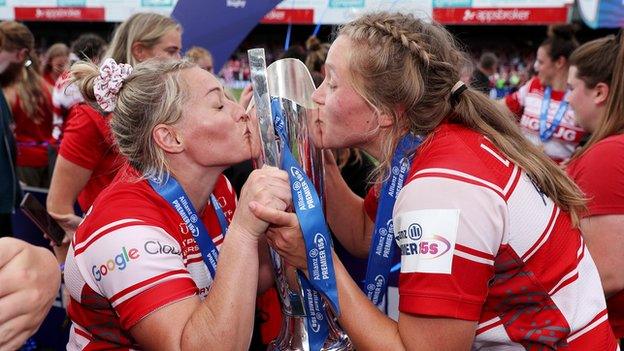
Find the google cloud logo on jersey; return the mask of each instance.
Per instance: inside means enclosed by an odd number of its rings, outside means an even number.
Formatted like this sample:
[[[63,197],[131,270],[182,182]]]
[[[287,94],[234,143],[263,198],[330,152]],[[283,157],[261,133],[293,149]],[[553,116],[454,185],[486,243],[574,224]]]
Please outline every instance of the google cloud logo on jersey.
[[[129,251],[125,246],[121,249],[120,253],[102,263],[102,264],[92,266],[92,272],[93,276],[96,281],[100,281],[107,275],[112,272],[116,270],[122,271],[126,269],[131,262],[136,260],[141,257],[138,249],[132,247]]]

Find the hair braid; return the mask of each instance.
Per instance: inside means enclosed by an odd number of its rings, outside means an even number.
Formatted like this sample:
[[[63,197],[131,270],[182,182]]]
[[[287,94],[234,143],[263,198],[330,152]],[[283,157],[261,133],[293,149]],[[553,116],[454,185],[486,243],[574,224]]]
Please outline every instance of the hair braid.
[[[414,33],[410,33],[404,30],[399,29],[390,22],[374,21],[369,26],[380,31],[384,34],[391,36],[393,40],[399,43],[406,48],[426,66],[429,66],[430,62],[430,56],[424,48],[415,40],[409,37],[415,35]]]

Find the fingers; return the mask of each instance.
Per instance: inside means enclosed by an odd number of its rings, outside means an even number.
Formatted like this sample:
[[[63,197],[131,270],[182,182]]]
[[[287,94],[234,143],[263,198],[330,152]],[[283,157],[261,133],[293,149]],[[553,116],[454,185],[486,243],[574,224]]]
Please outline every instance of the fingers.
[[[261,204],[253,200],[249,205],[251,212],[258,218],[268,223],[271,223],[277,226],[284,227],[298,227],[298,221],[296,215],[293,213],[281,211]]]
[[[26,244],[22,241],[9,237],[0,238],[0,273],[3,267],[23,250]]]

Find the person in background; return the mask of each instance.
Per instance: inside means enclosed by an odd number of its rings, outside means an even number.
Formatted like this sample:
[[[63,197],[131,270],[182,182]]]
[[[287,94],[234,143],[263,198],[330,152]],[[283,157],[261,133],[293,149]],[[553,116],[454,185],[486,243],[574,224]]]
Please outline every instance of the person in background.
[[[47,249],[31,245],[23,241],[3,236],[0,240],[0,351],[10,351],[19,349],[27,338],[36,332],[46,316],[57,296],[59,289],[61,277],[60,270],[51,252]]]
[[[63,127],[68,121],[69,112],[72,107],[83,101],[82,96],[76,86],[71,83],[68,69],[57,79],[53,89],[52,95],[53,111],[53,136],[59,143],[62,136]],[[99,36],[95,34],[88,33],[80,35],[72,44],[70,56],[74,57],[72,64],[76,61],[81,60],[85,60],[90,61],[97,65],[106,48],[107,43]]]
[[[574,36],[574,27],[570,25],[558,25],[550,28],[548,37],[538,48],[534,67],[538,76],[531,79],[514,93],[507,96],[503,101],[507,106],[517,117],[524,135],[535,145],[541,147],[548,157],[557,163],[562,163],[570,157],[583,138],[586,133],[576,122],[573,110],[567,101],[567,81],[569,64],[568,59],[572,52],[578,47],[578,43]]]
[[[583,191],[589,200],[588,211],[584,213],[580,223],[581,230],[600,274],[609,312],[609,319],[617,338],[624,338],[624,92],[624,37],[620,31],[618,37],[610,36],[594,40],[584,44],[571,54],[568,82],[570,91],[569,101],[579,123],[591,136],[587,143],[576,152],[567,166],[567,171]]]
[[[11,21],[0,22],[0,31],[4,35],[3,50],[8,58],[8,65],[0,77],[0,83],[5,97],[10,107],[15,124],[15,138],[17,145],[17,172],[19,179],[27,185],[46,188],[50,185],[50,170],[48,152],[53,141],[52,134],[52,118],[51,87],[41,76],[38,71],[38,66],[34,53],[34,37],[30,30],[22,23]]]
[[[69,67],[69,63],[70,49],[63,43],[55,43],[47,50],[44,56],[44,63],[42,69],[42,74],[44,78],[50,86],[54,86],[57,80]]]
[[[196,63],[199,67],[209,72],[214,74],[214,67],[212,54],[207,50],[201,47],[193,46],[185,53],[184,57],[192,62]]]
[[[1,227],[0,236],[8,236],[12,235],[12,225],[11,216],[21,199],[21,190],[16,171],[16,160],[17,152],[15,140],[13,133],[14,124],[10,108],[4,96],[3,91],[0,91],[0,131],[1,135],[0,146],[0,229]],[[5,50],[4,43],[4,36],[0,30],[0,78],[10,64],[14,57],[13,53]]]
[[[384,233],[390,228],[401,251],[398,322],[386,317],[349,276],[337,255],[332,255],[341,313],[338,320],[358,350],[464,350],[494,349],[519,350],[548,349],[616,351],[616,341],[607,320],[606,305],[597,269],[576,226],[585,202],[580,190],[564,172],[522,135],[510,112],[460,80],[460,70],[466,58],[444,26],[415,18],[410,14],[380,12],[364,15],[342,26],[326,60],[326,79],[312,97],[320,108],[312,140],[319,147],[332,148],[358,145],[379,159],[378,180],[387,181],[388,190],[405,180],[394,205],[387,206],[388,191],[373,193],[364,201],[327,177],[327,222],[340,240],[365,253],[376,251],[378,240],[372,245],[373,233]],[[288,263],[307,270],[306,252],[296,215],[259,206],[251,210],[259,217],[277,225],[268,231],[267,240]],[[369,219],[367,202],[393,215],[376,224]],[[396,154],[397,145],[406,151]],[[425,138],[417,147],[419,137]]]
[[[479,59],[479,63],[473,73],[471,79],[470,84],[474,89],[483,93],[489,96],[490,92],[493,87],[490,77],[496,73],[497,69],[498,61],[497,56],[490,52],[484,52]]]
[[[74,205],[77,200],[82,211],[86,212],[100,192],[111,183],[124,161],[119,156],[111,135],[109,126],[110,114],[103,114],[87,104],[79,104],[72,109],[61,143],[58,157],[47,200],[47,210],[64,228],[68,235],[64,246],[55,250],[60,262],[64,262],[67,246],[81,218],[74,213]],[[117,62],[133,65],[151,58],[180,59],[182,27],[170,17],[152,13],[139,13],[132,16],[120,25],[116,30],[105,57],[113,58]]]

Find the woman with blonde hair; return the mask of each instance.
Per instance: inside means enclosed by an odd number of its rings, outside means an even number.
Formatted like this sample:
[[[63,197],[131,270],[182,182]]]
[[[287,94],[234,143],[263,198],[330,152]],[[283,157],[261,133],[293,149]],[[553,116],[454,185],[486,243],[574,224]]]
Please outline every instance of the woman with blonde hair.
[[[591,135],[589,141],[575,153],[567,168],[568,172],[589,199],[588,211],[582,214],[580,225],[581,230],[598,268],[607,302],[610,321],[617,338],[624,338],[624,238],[624,76],[624,37],[621,32],[618,36],[610,36],[594,40],[586,43],[573,52],[570,58],[570,69],[568,81],[571,90],[569,100],[575,111],[577,120]]]
[[[193,46],[185,54],[185,58],[197,64],[201,68],[211,73],[214,73],[214,69],[213,60],[212,54],[207,50],[201,47]]]
[[[374,303],[391,269],[381,272],[367,280],[363,293],[334,254],[336,277],[341,313],[339,320],[358,350],[463,350],[524,349],[616,350],[617,344],[607,321],[607,313],[597,270],[576,226],[584,204],[583,196],[571,180],[536,147],[524,138],[511,116],[490,99],[459,80],[465,58],[452,37],[440,24],[423,22],[412,15],[380,12],[363,16],[341,27],[326,60],[326,79],[312,97],[319,106],[315,144],[324,148],[359,146],[380,160],[379,178],[383,185],[364,201],[336,183],[325,193],[334,192],[334,201],[340,200],[341,207],[328,212],[328,222],[337,237],[386,264],[393,255],[380,257],[395,240],[401,255],[398,323],[382,314]],[[253,213],[283,228],[267,233],[267,239],[287,261],[305,270],[306,258],[295,215],[258,206]],[[378,207],[374,224],[366,214],[367,203]]]
[[[45,80],[53,87],[55,86],[57,80],[69,66],[69,57],[70,51],[66,44],[60,43],[56,43],[49,47],[44,56],[45,58],[44,64],[42,68],[42,73]]]
[[[4,38],[1,50],[7,64],[0,75],[0,83],[7,101],[11,109],[15,126],[14,132],[17,145],[17,174],[20,180],[26,184],[31,186],[47,188],[50,183],[50,171],[48,155],[48,150],[54,143],[52,136],[53,123],[52,118],[51,86],[42,78],[38,71],[38,63],[34,49],[35,40],[31,31],[22,23],[11,21],[0,22],[0,30]]]
[[[73,322],[68,350],[124,348],[156,350],[199,349],[246,349],[249,345],[253,326],[256,291],[272,283],[270,267],[267,260],[260,263],[259,250],[266,251],[266,247],[259,244],[268,225],[251,214],[249,209],[259,203],[283,211],[291,201],[287,173],[270,167],[253,172],[237,203],[233,189],[222,173],[228,166],[260,155],[257,125],[239,105],[225,97],[222,86],[215,76],[186,61],[152,60],[133,67],[107,59],[100,68],[88,63],[76,63],[71,70],[86,100],[106,112],[112,112],[111,129],[120,152],[128,163],[112,184],[99,195],[76,232],[65,265],[65,275],[71,298],[68,313]]]
[[[82,211],[86,212],[100,192],[110,184],[123,163],[113,142],[109,127],[110,114],[95,110],[87,104],[80,104],[72,108],[64,131],[47,201],[47,210],[65,229],[68,234],[67,244],[81,219],[73,213],[76,199]],[[117,28],[105,57],[113,58],[116,62],[134,65],[150,58],[180,58],[181,38],[182,28],[174,19],[153,13],[139,13],[132,16]],[[60,261],[64,261],[66,246],[57,252]]]

